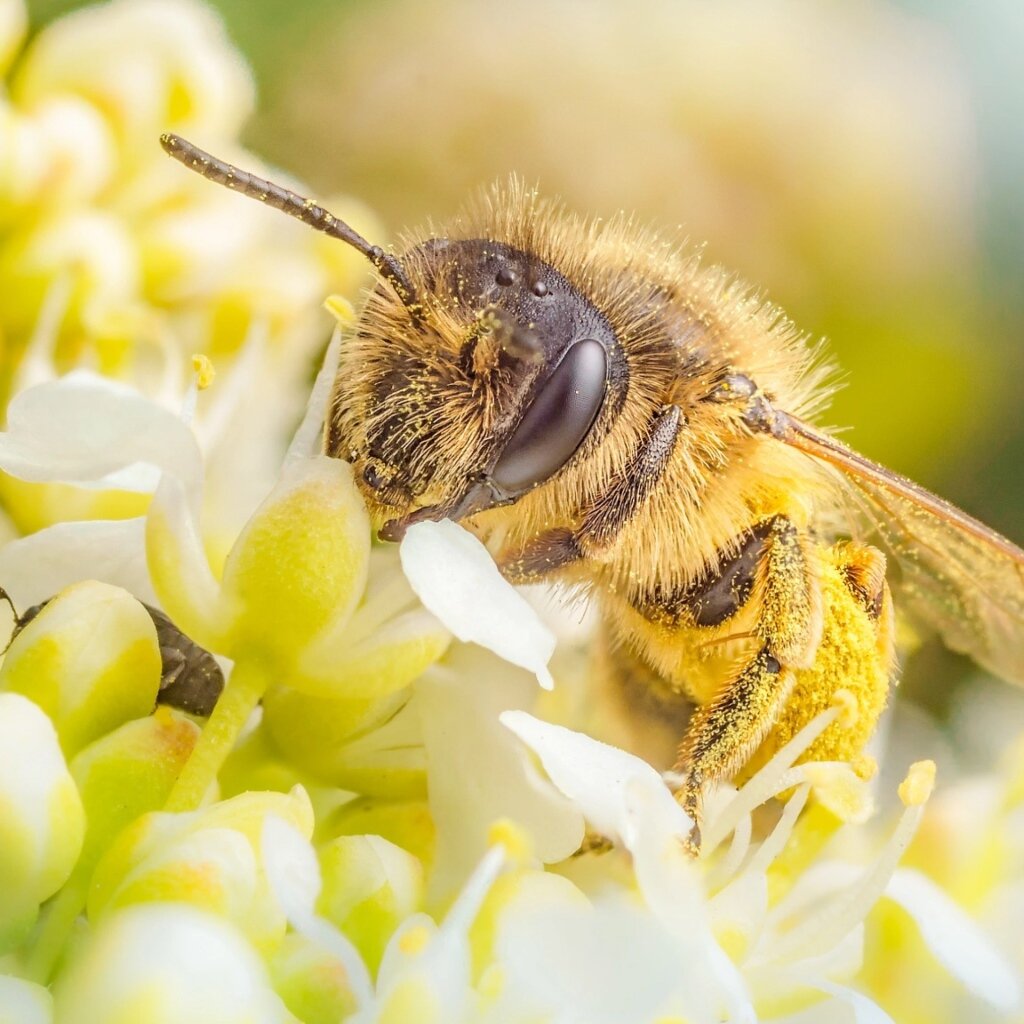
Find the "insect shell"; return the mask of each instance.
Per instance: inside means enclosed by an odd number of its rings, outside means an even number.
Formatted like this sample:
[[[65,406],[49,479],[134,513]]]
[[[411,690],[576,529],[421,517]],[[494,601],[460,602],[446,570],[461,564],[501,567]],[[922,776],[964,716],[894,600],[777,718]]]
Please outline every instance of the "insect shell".
[[[154,625],[161,659],[161,675],[156,702],[202,717],[210,716],[224,687],[223,672],[213,655],[186,635],[159,609],[143,604]],[[14,628],[8,643],[8,647],[23,629],[39,615],[52,598],[30,607],[19,615],[10,596],[0,586],[0,599],[8,603],[14,616]]]
[[[487,541],[507,579],[582,584],[600,605],[607,634],[629,662],[697,706],[679,746],[680,800],[696,822],[691,842],[698,847],[702,790],[710,782],[750,771],[826,707],[838,702],[844,711],[803,757],[854,760],[874,728],[894,676],[893,615],[885,556],[900,563],[903,606],[998,675],[1024,683],[1024,552],[939,498],[859,455],[810,423],[828,396],[827,370],[788,320],[720,270],[707,267],[626,221],[587,224],[512,181],[441,230],[403,240],[398,257],[371,245],[316,204],[217,160],[176,137],[164,137],[165,150],[205,176],[261,199],[358,248],[380,274],[342,353],[325,432],[326,453],[349,460],[384,538],[396,540],[416,521],[447,518],[462,522]]]

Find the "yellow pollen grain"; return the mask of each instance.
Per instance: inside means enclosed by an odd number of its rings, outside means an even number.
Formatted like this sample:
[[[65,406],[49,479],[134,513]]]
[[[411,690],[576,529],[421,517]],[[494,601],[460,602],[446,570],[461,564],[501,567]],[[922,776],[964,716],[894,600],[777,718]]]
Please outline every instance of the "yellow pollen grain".
[[[878,769],[878,762],[874,757],[862,753],[851,760],[851,767],[857,777],[864,781],[869,781],[877,775]]]
[[[355,311],[353,305],[342,295],[335,294],[330,296],[325,300],[324,305],[325,309],[336,319],[341,326],[346,327],[352,324],[355,319]]]
[[[488,846],[503,845],[508,856],[513,860],[520,863],[528,859],[532,852],[532,845],[529,837],[522,828],[509,819],[503,818],[493,822],[488,831]]]
[[[924,760],[912,764],[904,781],[900,784],[898,791],[899,797],[906,807],[920,806],[928,800],[934,788],[936,773],[936,766],[933,760]]]
[[[837,690],[833,696],[833,706],[837,707],[840,713],[837,722],[841,729],[850,729],[855,725],[859,716],[859,708],[857,698],[850,690],[842,688]]]
[[[211,386],[216,376],[216,371],[213,363],[208,356],[198,353],[192,355],[192,365],[196,380],[196,384],[199,390],[204,390]]]
[[[419,925],[409,929],[399,938],[398,945],[401,951],[407,955],[412,956],[419,954],[425,949],[430,940],[430,933],[425,926]]]

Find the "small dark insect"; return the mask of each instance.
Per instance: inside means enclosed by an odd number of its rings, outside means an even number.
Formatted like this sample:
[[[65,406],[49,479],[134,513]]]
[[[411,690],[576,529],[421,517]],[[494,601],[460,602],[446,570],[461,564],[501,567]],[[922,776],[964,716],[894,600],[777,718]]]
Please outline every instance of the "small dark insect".
[[[211,715],[224,686],[223,672],[212,654],[189,638],[161,611],[143,603],[155,626],[162,663],[160,683],[156,702],[202,717]],[[12,600],[4,589],[0,587],[0,599],[9,603],[16,622],[7,646],[50,602],[52,598],[28,608],[19,616]]]
[[[691,846],[699,847],[702,790],[709,783],[750,772],[830,704],[840,702],[849,710],[804,753],[804,759],[851,761],[860,753],[885,705],[895,672],[893,609],[886,567],[898,564],[900,606],[954,647],[1008,680],[1024,684],[1024,550],[902,476],[861,456],[813,423],[830,393],[828,368],[783,314],[720,268],[707,266],[624,219],[587,223],[512,180],[436,232],[407,236],[394,256],[370,244],[313,201],[219,160],[175,135],[161,139],[166,152],[203,176],[280,209],[358,249],[379,273],[341,353],[325,431],[325,452],[349,460],[383,539],[398,540],[413,523],[446,518],[463,522],[489,545],[505,577],[515,582],[550,581],[587,589],[599,606],[608,643],[633,658],[665,689],[696,704],[674,766],[686,776],[677,796],[695,823]]]

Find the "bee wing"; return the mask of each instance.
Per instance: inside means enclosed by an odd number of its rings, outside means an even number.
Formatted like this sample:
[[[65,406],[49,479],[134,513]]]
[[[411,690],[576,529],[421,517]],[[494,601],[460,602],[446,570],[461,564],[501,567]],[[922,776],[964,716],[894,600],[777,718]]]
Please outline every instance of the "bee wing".
[[[903,579],[896,585],[908,610],[925,625],[938,631],[949,648],[968,654],[982,666],[1009,681],[1024,685],[1024,552],[1008,540],[928,490],[853,451],[837,440],[794,418],[786,416],[786,427],[775,436],[841,472],[854,500],[877,533],[883,547],[901,569]]]

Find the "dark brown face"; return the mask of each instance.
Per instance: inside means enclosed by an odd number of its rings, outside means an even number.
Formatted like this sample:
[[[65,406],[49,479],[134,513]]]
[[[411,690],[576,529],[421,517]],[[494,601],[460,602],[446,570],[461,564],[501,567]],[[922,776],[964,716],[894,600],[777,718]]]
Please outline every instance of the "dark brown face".
[[[352,458],[367,495],[387,519],[380,535],[396,540],[413,521],[445,518],[460,519],[498,505],[508,504],[554,477],[586,444],[611,393],[621,398],[628,377],[622,351],[605,316],[554,268],[523,251],[482,239],[455,241],[434,238],[401,260],[424,297],[422,316],[387,304],[387,293],[381,288],[370,299],[355,342],[343,357],[335,399],[337,429],[330,432],[329,453]]]

